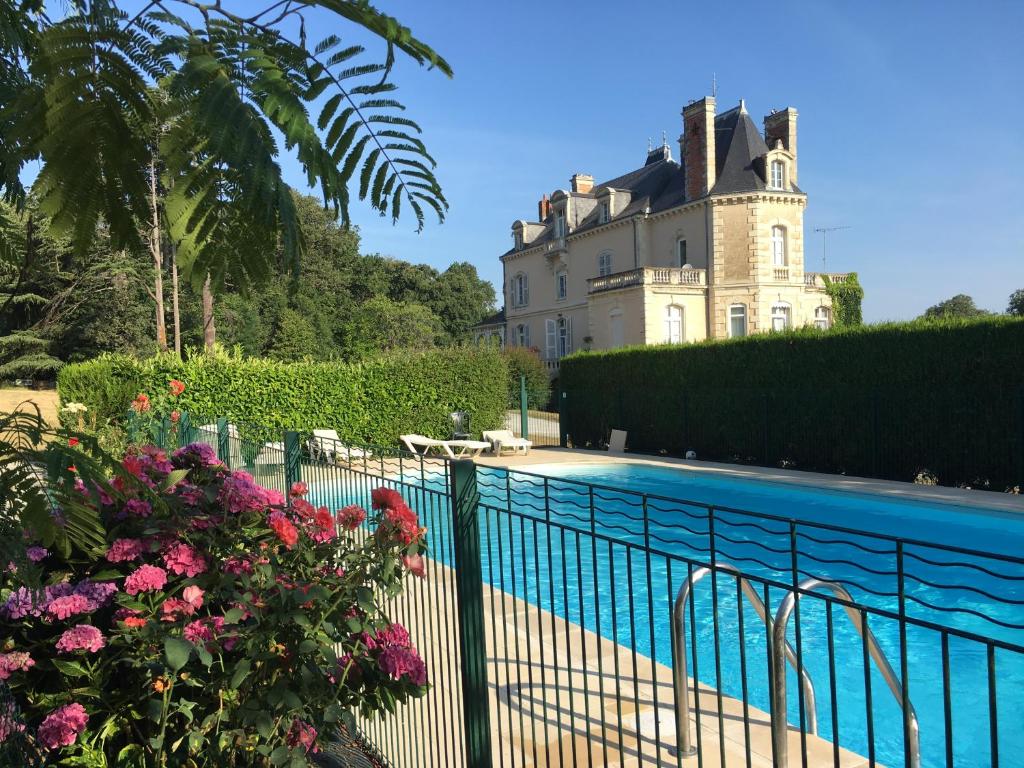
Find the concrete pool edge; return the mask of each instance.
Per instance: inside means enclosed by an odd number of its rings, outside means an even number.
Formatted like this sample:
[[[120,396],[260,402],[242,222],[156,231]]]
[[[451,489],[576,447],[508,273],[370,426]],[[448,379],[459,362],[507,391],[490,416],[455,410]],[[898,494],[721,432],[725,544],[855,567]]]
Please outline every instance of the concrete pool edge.
[[[480,456],[474,461],[482,466],[530,471],[530,467],[554,464],[634,464],[679,469],[721,477],[764,482],[862,495],[881,496],[907,502],[937,504],[971,510],[986,510],[1024,514],[1024,495],[972,489],[919,485],[907,482],[752,466],[626,453],[610,453],[602,451],[545,447],[533,450],[525,456]]]

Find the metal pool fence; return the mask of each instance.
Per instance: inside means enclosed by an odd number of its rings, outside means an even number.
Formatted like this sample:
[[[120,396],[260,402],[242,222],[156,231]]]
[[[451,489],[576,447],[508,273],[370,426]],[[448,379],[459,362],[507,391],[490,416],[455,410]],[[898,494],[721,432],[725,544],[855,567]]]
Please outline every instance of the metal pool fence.
[[[363,723],[365,731],[395,766],[576,766],[591,765],[710,766],[900,766],[915,768],[1014,765],[1024,750],[1024,558],[965,546],[951,546],[662,496],[366,446],[314,445],[297,432],[246,450],[241,427],[236,452],[229,424],[221,420],[213,430],[180,429],[177,441],[207,440],[231,466],[255,467],[258,455],[280,456],[281,464],[263,470],[284,485],[303,478],[318,505],[368,504],[370,491],[381,484],[398,489],[421,516],[430,548],[426,581],[415,581],[390,607],[394,619],[406,624],[428,663],[431,691],[393,716]]]

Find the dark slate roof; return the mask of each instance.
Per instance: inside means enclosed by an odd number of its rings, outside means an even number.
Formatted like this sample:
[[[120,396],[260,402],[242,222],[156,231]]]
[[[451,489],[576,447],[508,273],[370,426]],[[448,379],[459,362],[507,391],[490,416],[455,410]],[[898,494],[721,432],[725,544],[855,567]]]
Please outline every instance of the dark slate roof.
[[[715,117],[716,182],[711,194],[749,192],[766,190],[767,184],[755,164],[757,160],[768,152],[769,148],[749,115],[740,105]],[[616,215],[615,219],[627,218],[649,207],[652,213],[670,209],[686,202],[684,172],[680,164],[669,158],[666,148],[657,148],[648,153],[644,166],[618,177],[594,185],[595,192],[603,187],[630,191],[631,203]],[[599,206],[574,228],[573,233],[599,226]],[[525,247],[531,247],[552,238],[552,226],[549,222],[544,231]],[[594,198],[594,193],[582,195],[571,193],[576,197]],[[794,184],[791,191],[801,192]],[[514,253],[513,248],[505,253]]]
[[[486,317],[477,324],[472,327],[476,328],[486,326],[496,325],[505,323],[505,310],[503,307],[502,309]]]

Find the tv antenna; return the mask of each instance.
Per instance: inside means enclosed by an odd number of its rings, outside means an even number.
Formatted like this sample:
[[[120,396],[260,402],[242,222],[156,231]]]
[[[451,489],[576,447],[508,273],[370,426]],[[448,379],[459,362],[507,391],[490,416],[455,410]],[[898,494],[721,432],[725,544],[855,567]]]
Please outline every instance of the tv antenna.
[[[713,72],[712,83],[712,97],[717,97],[717,79],[716,74],[717,73]]]
[[[814,232],[821,233],[823,246],[822,255],[822,271],[827,272],[826,264],[827,260],[827,238],[829,233],[841,230],[849,229],[852,227],[848,225],[839,225],[841,226],[825,227],[819,227],[814,229]]]

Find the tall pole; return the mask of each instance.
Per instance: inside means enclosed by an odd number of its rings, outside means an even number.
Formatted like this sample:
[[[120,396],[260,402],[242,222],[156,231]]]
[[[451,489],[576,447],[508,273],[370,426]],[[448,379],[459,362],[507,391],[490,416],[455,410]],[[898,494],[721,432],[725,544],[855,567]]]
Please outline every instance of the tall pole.
[[[849,225],[842,225],[840,226],[815,228],[814,231],[822,234],[822,242],[823,246],[822,253],[822,271],[823,273],[827,272],[827,239],[828,233],[851,228]]]

